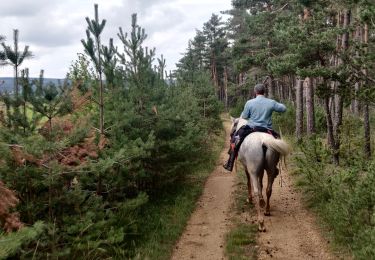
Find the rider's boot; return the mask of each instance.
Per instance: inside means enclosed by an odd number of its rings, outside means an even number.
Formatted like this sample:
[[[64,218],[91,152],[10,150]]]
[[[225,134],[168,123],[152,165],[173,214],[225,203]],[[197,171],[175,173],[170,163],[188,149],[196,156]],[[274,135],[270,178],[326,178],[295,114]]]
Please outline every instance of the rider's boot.
[[[234,144],[231,144],[231,148],[230,151],[231,149],[230,155],[228,160],[223,166],[225,169],[231,172],[233,170],[234,162],[236,158],[236,154]]]

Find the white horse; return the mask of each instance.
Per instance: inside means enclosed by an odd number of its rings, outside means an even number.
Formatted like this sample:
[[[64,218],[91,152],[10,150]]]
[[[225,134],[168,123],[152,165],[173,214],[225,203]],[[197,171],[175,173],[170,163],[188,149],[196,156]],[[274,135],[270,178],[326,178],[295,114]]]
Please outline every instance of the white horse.
[[[238,159],[244,167],[247,178],[248,194],[248,198],[250,203],[252,202],[252,198],[254,198],[258,217],[258,230],[265,233],[264,219],[261,211],[266,205],[264,215],[270,216],[270,199],[272,192],[272,186],[275,179],[279,172],[277,165],[280,158],[287,155],[290,151],[289,145],[284,141],[280,139],[275,139],[271,134],[259,132],[255,132],[248,135],[244,140],[240,147],[238,154]],[[240,118],[236,119],[232,118],[232,132],[237,130],[242,126],[246,124],[247,120]],[[267,172],[268,180],[266,191],[267,200],[265,203],[262,193],[264,169]]]

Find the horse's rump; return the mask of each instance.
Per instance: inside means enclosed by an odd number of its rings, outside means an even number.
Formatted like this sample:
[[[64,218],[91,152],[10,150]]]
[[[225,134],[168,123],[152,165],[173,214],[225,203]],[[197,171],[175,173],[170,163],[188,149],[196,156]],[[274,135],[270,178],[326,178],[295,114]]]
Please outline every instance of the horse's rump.
[[[263,145],[270,149],[274,150],[274,151],[279,153],[281,156],[285,156],[290,153],[290,146],[282,139],[278,139],[274,138],[271,134],[262,132],[254,132],[246,136],[242,145],[247,145],[251,147],[251,148],[255,148],[257,146],[263,146]]]

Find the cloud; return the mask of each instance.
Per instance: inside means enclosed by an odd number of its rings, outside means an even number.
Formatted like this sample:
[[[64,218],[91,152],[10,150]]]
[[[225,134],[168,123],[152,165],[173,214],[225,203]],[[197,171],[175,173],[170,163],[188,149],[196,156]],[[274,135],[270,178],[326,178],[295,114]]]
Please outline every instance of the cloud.
[[[16,17],[33,16],[37,14],[43,14],[44,11],[49,9],[53,3],[53,1],[45,0],[39,0],[35,1],[27,0],[12,0],[8,1],[2,1],[0,11],[0,16],[4,17],[11,16]]]
[[[81,30],[78,26],[73,26],[75,22],[71,22],[67,24],[60,24],[55,21],[52,23],[46,23],[40,20],[36,20],[27,24],[23,27],[22,38],[26,41],[31,43],[31,45],[35,45],[47,47],[52,47],[65,46],[73,43],[78,40],[81,35]],[[83,22],[81,22],[83,29],[84,27]]]
[[[1,4],[0,15],[0,34],[7,36],[7,44],[12,45],[13,29],[18,28],[20,32],[19,38],[20,46],[29,45],[31,50],[34,54],[34,58],[24,63],[25,67],[29,67],[32,76],[38,76],[40,69],[45,69],[47,77],[64,77],[69,68],[72,60],[76,59],[76,54],[84,51],[80,41],[86,37],[85,32],[87,25],[84,17],[94,18],[94,2],[99,4],[99,18],[108,20],[101,40],[104,44],[108,43],[109,38],[113,38],[118,47],[123,49],[117,37],[118,29],[121,26],[125,32],[129,32],[131,28],[131,13],[138,13],[138,24],[143,27],[148,35],[145,46],[156,47],[157,58],[163,53],[167,61],[167,69],[175,69],[174,65],[181,57],[181,53],[185,52],[188,40],[194,37],[196,29],[201,29],[204,23],[210,18],[211,14],[230,8],[230,0],[139,0],[67,0],[63,1],[57,0],[8,0]],[[0,68],[0,76],[12,76],[12,71],[10,67]]]

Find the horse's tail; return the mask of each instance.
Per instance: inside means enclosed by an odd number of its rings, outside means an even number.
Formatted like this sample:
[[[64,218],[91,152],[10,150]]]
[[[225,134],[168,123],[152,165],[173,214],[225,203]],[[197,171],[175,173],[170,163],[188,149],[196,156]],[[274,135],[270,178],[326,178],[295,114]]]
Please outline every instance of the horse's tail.
[[[291,149],[289,145],[284,140],[272,138],[268,138],[263,140],[263,144],[268,148],[272,149],[278,152],[281,156],[285,157],[287,155],[291,152]]]

